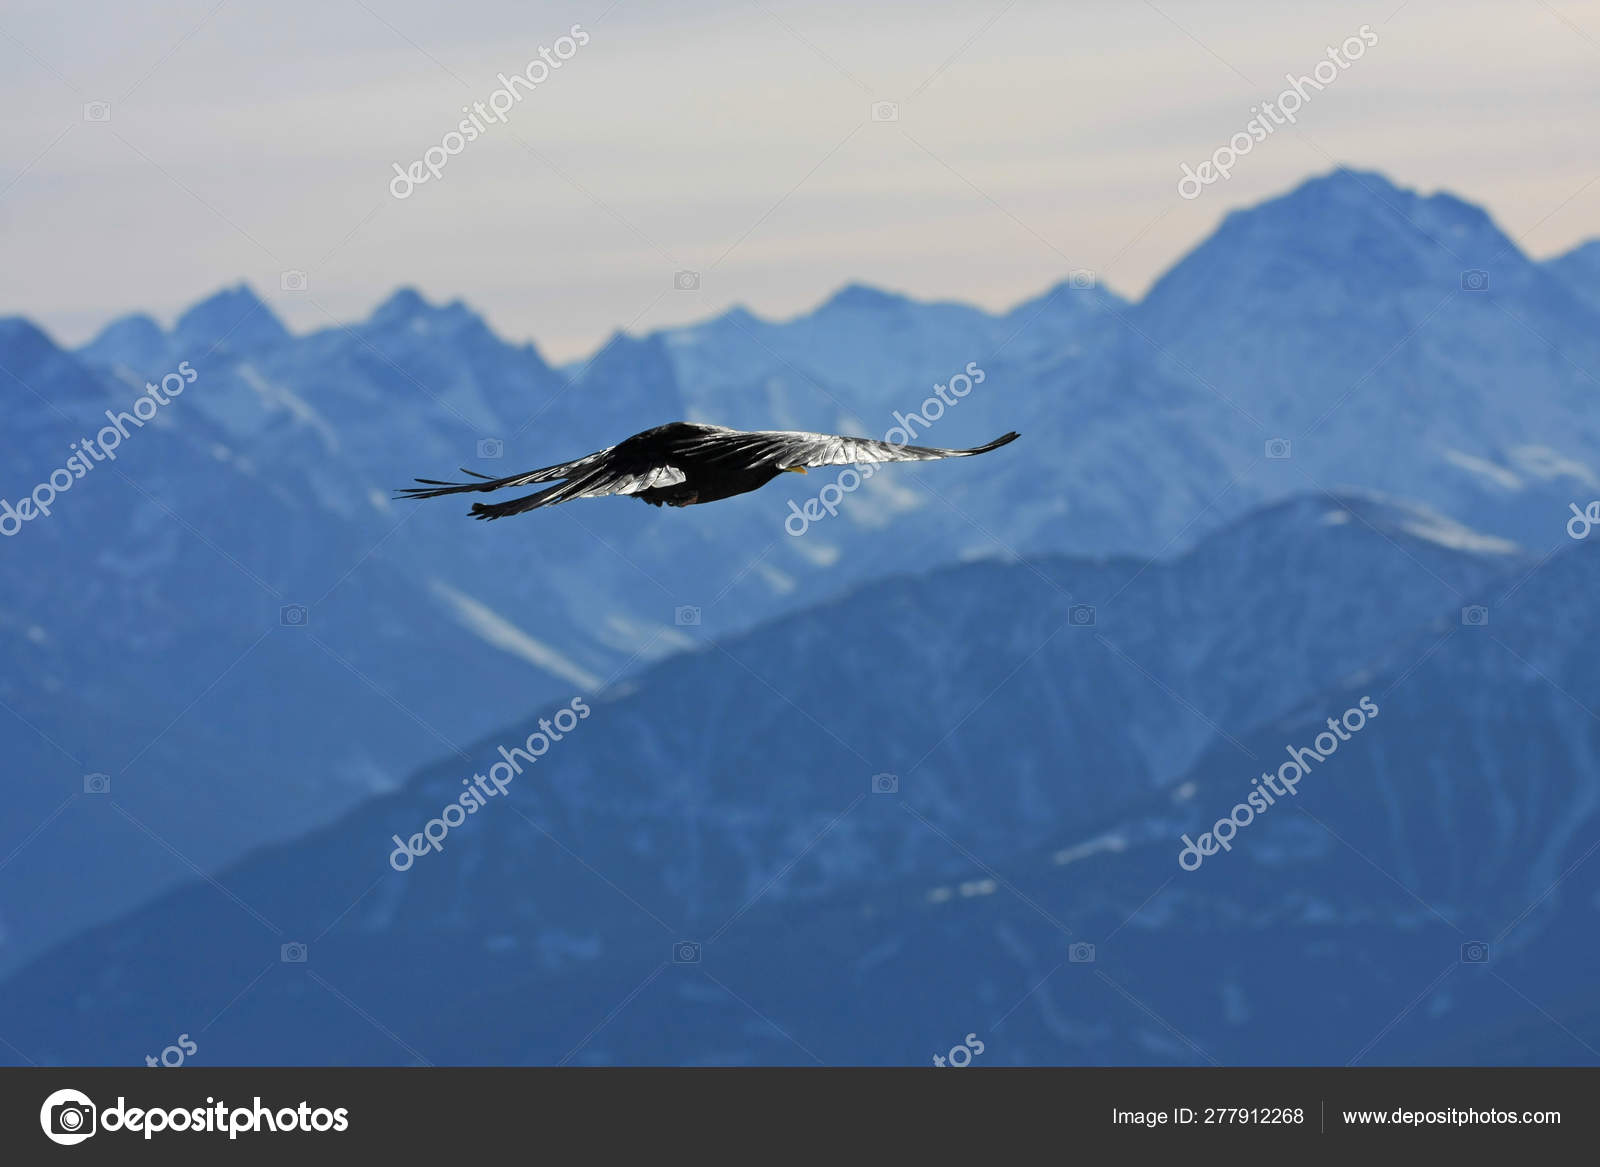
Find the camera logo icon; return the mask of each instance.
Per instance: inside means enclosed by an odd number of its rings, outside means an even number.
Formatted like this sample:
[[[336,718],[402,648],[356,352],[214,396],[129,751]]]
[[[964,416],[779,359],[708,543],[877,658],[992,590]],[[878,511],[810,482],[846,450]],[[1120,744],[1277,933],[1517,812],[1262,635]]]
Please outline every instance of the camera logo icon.
[[[1487,943],[1479,941],[1473,941],[1462,944],[1460,952],[1461,963],[1474,964],[1488,963],[1490,949]]]
[[[301,942],[290,942],[282,945],[280,951],[280,958],[282,963],[306,963],[308,956],[308,950],[307,945]]]
[[[696,964],[701,962],[702,945],[697,942],[679,941],[673,945],[673,962],[679,964]]]
[[[1070,963],[1094,963],[1096,959],[1096,949],[1094,944],[1086,942],[1078,942],[1071,945],[1068,952],[1068,959]]]
[[[701,626],[701,608],[697,606],[690,606],[686,605],[676,607],[674,616],[676,625],[681,626]]]
[[[891,773],[880,773],[872,776],[870,784],[870,789],[873,794],[895,794],[899,792],[899,780],[898,775]]]
[[[306,272],[299,270],[286,270],[280,274],[280,287],[282,291],[292,293],[304,293],[308,287],[308,282]]]
[[[50,1093],[41,1107],[40,1120],[43,1131],[51,1141],[61,1145],[76,1145],[95,1134],[97,1127],[97,1111],[94,1103],[83,1093],[69,1088]]]
[[[499,459],[503,457],[504,449],[504,442],[497,438],[484,438],[477,441],[477,456],[481,459]]]
[[[1291,456],[1291,441],[1286,438],[1275,438],[1265,441],[1265,457],[1272,460],[1288,460]]]
[[[896,122],[899,118],[899,109],[897,103],[886,101],[880,101],[872,104],[870,108],[871,120],[875,122]]]
[[[699,272],[688,270],[680,270],[674,274],[674,289],[681,291],[692,291],[699,290],[701,286],[701,277]]]
[[[1097,286],[1098,280],[1097,273],[1090,269],[1072,269],[1069,273],[1068,282],[1070,288],[1080,290],[1093,288]]]
[[[1461,613],[1461,621],[1464,626],[1480,627],[1489,625],[1489,610],[1483,605],[1470,605],[1462,608]]]
[[[111,779],[109,775],[101,772],[95,772],[84,776],[84,794],[102,795],[110,793],[111,785]]]
[[[1093,627],[1096,623],[1096,609],[1093,605],[1085,604],[1072,605],[1069,611],[1069,621],[1071,625],[1079,627]]]
[[[303,605],[292,604],[283,606],[280,610],[280,622],[283,627],[304,627],[308,624],[309,616],[308,609]]]
[[[1479,292],[1489,290],[1489,274],[1485,271],[1478,269],[1472,269],[1461,272],[1461,288],[1465,291]]]
[[[104,123],[111,121],[111,103],[100,101],[92,101],[84,104],[83,109],[83,121],[94,123]]]

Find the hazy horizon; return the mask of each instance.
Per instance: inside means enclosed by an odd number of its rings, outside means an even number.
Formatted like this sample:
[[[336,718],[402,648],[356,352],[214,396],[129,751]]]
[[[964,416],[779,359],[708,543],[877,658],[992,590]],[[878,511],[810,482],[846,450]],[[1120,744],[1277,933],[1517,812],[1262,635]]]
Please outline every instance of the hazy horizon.
[[[180,1],[135,14],[101,2],[72,12],[29,2],[0,21],[3,92],[32,115],[0,127],[0,237],[16,279],[0,303],[75,346],[121,315],[144,311],[164,321],[218,289],[246,281],[297,334],[364,317],[398,286],[473,305],[506,338],[533,341],[555,363],[587,356],[615,331],[643,332],[713,317],[736,303],[767,319],[793,318],[851,282],[998,311],[1024,300],[1084,267],[1133,300],[1235,208],[1257,204],[1339,164],[1378,172],[1427,194],[1442,189],[1485,207],[1530,256],[1548,259],[1600,234],[1600,177],[1586,170],[1600,38],[1600,2],[1543,5],[1521,11],[1410,0],[1361,13],[1329,2],[1267,13],[1222,0],[1162,4],[793,6],[704,2],[667,13],[616,2],[474,8],[472,20],[409,1],[324,8],[294,3],[267,12]],[[1369,47],[1221,180],[1186,200],[1175,184],[1256,116],[1256,108],[1367,27]],[[465,114],[577,24],[586,38],[493,124],[402,200],[388,188],[396,165],[420,160]],[[676,270],[700,272],[699,290],[675,289]],[[284,286],[284,271],[307,272],[305,291]],[[892,102],[894,120],[873,120],[877,102]]]

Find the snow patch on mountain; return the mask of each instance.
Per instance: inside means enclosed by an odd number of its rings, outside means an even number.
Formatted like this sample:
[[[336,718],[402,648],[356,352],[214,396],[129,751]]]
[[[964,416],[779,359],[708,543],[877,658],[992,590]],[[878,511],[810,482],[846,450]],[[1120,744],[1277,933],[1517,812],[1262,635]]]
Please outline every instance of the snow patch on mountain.
[[[472,597],[435,578],[429,582],[430,591],[448,603],[453,613],[465,627],[493,646],[519,657],[538,668],[562,678],[586,691],[593,691],[601,688],[602,680],[547,644],[539,641],[507,619]]]
[[[1443,452],[1443,457],[1447,463],[1468,471],[1491,485],[1510,491],[1522,490],[1524,484],[1516,474],[1486,458],[1475,456],[1459,450],[1450,449]]]

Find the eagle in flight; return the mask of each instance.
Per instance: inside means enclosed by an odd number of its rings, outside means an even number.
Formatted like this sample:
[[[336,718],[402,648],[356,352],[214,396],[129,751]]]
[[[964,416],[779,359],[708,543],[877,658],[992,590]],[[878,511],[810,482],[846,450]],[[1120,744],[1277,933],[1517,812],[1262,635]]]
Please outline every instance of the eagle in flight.
[[[475,518],[492,520],[575,499],[630,494],[652,505],[681,507],[716,501],[757,489],[784,472],[805,473],[808,467],[928,460],[983,454],[1017,439],[1016,431],[972,449],[942,449],[799,431],[748,431],[679,421],[652,428],[605,449],[572,461],[501,478],[492,478],[463,468],[461,472],[483,481],[459,483],[416,478],[421,486],[401,490],[398,496],[419,499],[468,492],[487,492],[542,483],[557,483],[532,493],[498,503],[474,503],[470,512]]]

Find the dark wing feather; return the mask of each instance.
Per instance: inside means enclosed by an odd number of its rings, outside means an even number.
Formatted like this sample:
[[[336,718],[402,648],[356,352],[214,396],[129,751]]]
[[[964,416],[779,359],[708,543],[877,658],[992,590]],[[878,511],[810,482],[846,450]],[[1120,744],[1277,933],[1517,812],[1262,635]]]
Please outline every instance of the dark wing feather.
[[[501,478],[491,478],[463,468],[461,472],[484,480],[480,482],[455,483],[417,478],[417,482],[424,484],[422,488],[405,488],[396,492],[397,497],[421,499],[466,492],[485,492],[506,488],[571,478],[584,473],[605,462],[614,448],[609,448],[573,461]]]
[[[474,503],[470,510],[473,517],[480,519],[496,519],[538,508],[578,499],[619,494],[635,494],[653,487],[669,486],[685,481],[686,475],[677,467],[666,465],[651,467],[638,471],[629,471],[608,463],[602,463],[559,484],[520,498],[492,504]]]

